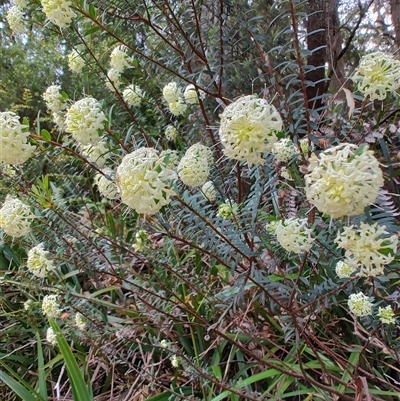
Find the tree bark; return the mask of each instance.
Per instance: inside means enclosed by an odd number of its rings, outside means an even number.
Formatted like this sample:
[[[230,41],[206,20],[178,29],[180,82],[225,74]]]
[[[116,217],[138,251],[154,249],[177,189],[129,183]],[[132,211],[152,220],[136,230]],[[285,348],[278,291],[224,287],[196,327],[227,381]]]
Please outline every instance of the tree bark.
[[[400,49],[400,0],[390,0],[391,12],[392,23],[393,23],[395,34],[395,42],[396,46]]]

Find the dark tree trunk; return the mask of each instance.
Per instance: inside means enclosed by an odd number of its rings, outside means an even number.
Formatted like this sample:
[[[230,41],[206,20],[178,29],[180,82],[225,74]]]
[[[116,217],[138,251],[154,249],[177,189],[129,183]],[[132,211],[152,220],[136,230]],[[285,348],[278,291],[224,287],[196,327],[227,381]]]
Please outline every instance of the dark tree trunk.
[[[390,0],[392,22],[394,27],[395,33],[395,42],[396,46],[400,49],[400,0]]]

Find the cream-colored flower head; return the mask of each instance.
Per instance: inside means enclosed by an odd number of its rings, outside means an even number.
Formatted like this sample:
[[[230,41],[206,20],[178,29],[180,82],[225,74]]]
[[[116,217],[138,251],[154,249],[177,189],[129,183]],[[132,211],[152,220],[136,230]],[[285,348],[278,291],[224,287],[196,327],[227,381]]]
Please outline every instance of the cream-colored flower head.
[[[82,147],[81,153],[89,162],[94,163],[99,167],[104,167],[104,166],[109,158],[109,148],[108,150],[107,145],[103,140],[96,145],[87,145]]]
[[[11,236],[16,238],[27,235],[31,232],[30,226],[34,216],[31,212],[29,206],[23,203],[18,199],[14,199],[8,196],[7,197],[0,210],[0,228],[7,234]]]
[[[106,82],[106,87],[111,91],[118,90],[122,84],[122,81],[120,80],[121,74],[117,69],[113,68],[109,69],[111,70],[108,70],[106,79],[105,84]]]
[[[211,202],[215,201],[217,197],[217,191],[213,182],[212,181],[208,181],[202,186],[201,190],[204,196]]]
[[[99,173],[95,175],[94,180],[95,186],[96,184],[100,193],[104,198],[112,200],[114,199],[118,199],[120,196],[117,185],[114,179],[115,175],[113,171],[108,168],[103,169],[104,175]]]
[[[177,169],[179,177],[184,184],[188,186],[194,187],[198,187],[203,185],[207,180],[210,174],[210,170],[208,161],[206,157],[199,157],[194,154],[190,154],[186,153],[184,157],[180,161]]]
[[[140,148],[124,157],[117,170],[118,185],[122,201],[138,213],[152,214],[156,213],[164,206],[170,204],[170,199],[175,193],[170,187],[169,183],[176,178],[176,174],[173,170],[166,167],[164,161],[156,150],[152,148]]]
[[[125,101],[129,106],[134,107],[139,107],[142,102],[144,98],[144,93],[140,86],[131,84],[123,92],[123,97]]]
[[[43,99],[45,100],[47,108],[53,113],[56,113],[62,110],[65,106],[62,95],[60,92],[61,88],[61,86],[57,85],[50,85],[43,94]]]
[[[208,147],[199,143],[195,143],[194,145],[190,146],[186,152],[186,155],[190,155],[194,156],[198,158],[206,159],[209,166],[212,166],[214,163],[214,159],[212,150]]]
[[[349,265],[349,264],[342,261],[338,261],[335,268],[336,273],[339,278],[349,278],[357,269],[357,267],[352,266],[354,265]]]
[[[78,312],[75,316],[75,324],[78,329],[82,331],[84,331],[85,328],[87,323],[87,319],[85,316]]]
[[[235,202],[229,201],[229,199],[226,199],[225,202],[220,204],[218,209],[217,216],[220,217],[224,219],[231,219],[238,214],[239,210],[239,205]]]
[[[51,344],[52,346],[56,346],[57,344],[57,336],[53,329],[54,328],[49,327],[46,332],[46,338],[47,342]]]
[[[274,106],[269,104],[265,99],[261,99],[252,95],[248,95],[240,98],[226,107],[220,117],[221,120],[219,133],[221,142],[224,147],[224,153],[229,158],[241,161],[246,161],[249,166],[253,164],[264,164],[263,153],[271,149],[273,145],[278,139],[276,133],[282,129],[283,123],[280,115]]]
[[[314,155],[310,158],[309,169],[310,173],[305,176],[305,190],[308,201],[317,207],[319,211],[335,218],[345,216],[362,214],[366,206],[373,204],[378,196],[379,190],[383,183],[383,176],[379,164],[372,151],[368,150],[366,146],[358,147],[352,144],[342,144],[320,153],[319,158]]]
[[[168,125],[165,130],[165,136],[167,140],[174,142],[176,141],[178,134],[178,132],[176,128],[172,125]]]
[[[363,93],[366,98],[368,95],[371,100],[384,100],[389,92],[390,94],[400,88],[400,61],[396,59],[391,55],[380,52],[375,52],[366,55],[361,58],[360,63],[352,79],[358,83],[358,90]]]
[[[198,104],[199,102],[199,97],[197,93],[194,85],[190,84],[185,89],[183,96],[187,104]],[[201,99],[205,98],[204,97],[204,92],[200,91],[199,90],[200,98]]]
[[[44,296],[42,303],[42,311],[43,315],[49,319],[51,318],[55,318],[59,317],[61,313],[61,309],[58,307],[60,306],[57,300],[57,296],[53,294],[52,295],[48,295]]]
[[[26,0],[13,0],[14,5],[18,7],[22,10],[23,10],[27,7],[28,3],[28,1]]]
[[[312,229],[307,227],[307,218],[295,218],[291,217],[293,218],[286,219],[277,223],[275,233],[278,241],[283,248],[289,252],[293,252],[298,253],[307,252],[311,249],[314,239],[311,237]]]
[[[166,102],[170,104],[182,101],[182,95],[180,90],[176,82],[169,82],[163,89],[163,95]]]
[[[75,73],[80,73],[84,67],[85,65],[85,61],[76,50],[72,50],[68,55],[68,65],[71,71]]]
[[[187,110],[187,106],[184,102],[180,101],[176,101],[178,102],[169,103],[169,109],[171,113],[175,116],[179,116],[185,114],[186,110]]]
[[[26,30],[22,11],[17,5],[13,6],[8,10],[6,14],[6,18],[11,30],[16,33],[24,33]]]
[[[73,19],[76,15],[72,9],[72,2],[69,0],[41,0],[43,11],[48,19],[55,25],[61,28],[65,28],[69,26]]]
[[[343,231],[337,235],[335,242],[338,247],[345,250],[346,263],[357,266],[360,269],[359,276],[377,276],[383,274],[385,266],[393,261],[397,251],[398,239],[398,235],[393,235],[389,237],[384,234],[388,234],[385,230],[386,226],[381,226],[377,223],[370,225],[362,222],[359,228],[354,228],[354,226],[344,227]]]
[[[42,278],[46,277],[49,272],[56,269],[54,262],[55,261],[48,259],[49,251],[45,251],[43,243],[42,243],[30,249],[28,253],[27,266],[29,271],[34,275],[38,277]]]
[[[282,139],[277,142],[273,144],[271,151],[275,156],[276,159],[280,162],[286,163],[287,162],[295,155],[299,152],[291,140],[287,138],[284,139]]]
[[[18,165],[22,164],[31,157],[35,147],[26,142],[30,132],[23,132],[24,127],[19,121],[19,116],[12,112],[0,112],[0,162],[3,162],[7,164]]]
[[[377,315],[382,323],[387,324],[391,324],[396,323],[396,319],[395,314],[390,305],[387,306],[383,308],[381,307],[378,308],[378,313]]]
[[[372,310],[373,304],[374,303],[370,302],[369,297],[368,297],[361,292],[358,293],[349,295],[348,304],[351,313],[358,317],[367,316],[372,314]]]
[[[73,138],[81,145],[88,145],[90,144],[95,145],[99,143],[101,139],[97,130],[103,129],[106,118],[103,112],[102,112],[100,103],[94,98],[87,97],[76,102],[68,109],[65,122],[66,126],[66,131],[72,134]]]
[[[115,69],[121,74],[130,64],[130,59],[126,52],[127,48],[125,46],[121,45],[113,49],[113,50],[110,56],[110,65]]]

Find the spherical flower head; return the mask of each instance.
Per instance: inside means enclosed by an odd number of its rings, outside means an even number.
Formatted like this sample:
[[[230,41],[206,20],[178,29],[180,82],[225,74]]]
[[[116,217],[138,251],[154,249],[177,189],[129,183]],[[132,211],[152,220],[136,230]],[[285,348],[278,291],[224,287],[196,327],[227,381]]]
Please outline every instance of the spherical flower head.
[[[387,94],[396,91],[400,86],[400,61],[397,60],[391,55],[380,52],[375,52],[366,55],[361,58],[360,63],[352,79],[358,83],[358,90],[363,93],[365,97],[369,96],[370,100],[383,100],[386,98]]]
[[[178,134],[178,132],[176,128],[172,125],[168,125],[165,130],[165,136],[168,141],[175,142],[177,138]]]
[[[186,150],[186,155],[190,155],[207,160],[208,165],[211,167],[214,163],[214,159],[212,150],[208,147],[199,143],[197,143],[188,148],[187,152]]]
[[[170,187],[170,182],[176,179],[176,173],[165,165],[164,160],[154,148],[140,148],[124,157],[117,170],[118,185],[122,201],[138,213],[152,214],[156,213],[164,206],[170,204],[170,199],[175,193]]]
[[[174,150],[166,149],[168,150],[163,150],[160,154],[160,158],[164,159],[164,164],[169,168],[175,171],[177,168],[179,164],[180,160],[180,156],[178,152]]]
[[[182,97],[181,92],[176,82],[169,82],[163,89],[163,95],[166,102],[170,104],[182,101]]]
[[[387,306],[383,308],[381,307],[378,308],[378,313],[377,315],[382,323],[387,324],[391,324],[396,323],[396,321],[395,314],[390,305]]]
[[[54,328],[49,327],[46,332],[46,338],[47,342],[51,344],[52,346],[56,346],[57,344],[57,336],[53,329]]]
[[[99,143],[101,139],[99,135],[98,131],[103,129],[106,118],[104,114],[101,110],[101,105],[96,99],[88,97],[76,102],[68,109],[65,122],[66,126],[66,131],[72,134],[73,138],[81,145],[88,145],[90,144],[95,145]]]
[[[132,247],[137,251],[143,251],[147,242],[149,238],[149,236],[146,230],[138,230],[135,235],[135,245],[134,243]]]
[[[335,269],[336,273],[339,278],[348,278],[358,269],[352,265],[349,265],[349,264],[342,261],[339,261],[336,265]]]
[[[178,368],[180,365],[182,361],[180,357],[176,355],[174,355],[170,358],[171,364],[172,366],[176,368]]]
[[[49,252],[44,250],[44,245],[42,243],[29,250],[28,255],[27,266],[29,271],[34,275],[38,277],[43,278],[51,271],[56,269],[54,262],[48,258]]]
[[[308,138],[303,138],[299,140],[299,142],[300,148],[303,154],[307,156],[310,149],[312,152],[314,149],[314,144],[311,142],[310,144]]]
[[[286,138],[278,141],[279,142],[274,143],[272,147],[271,152],[274,153],[276,159],[280,162],[286,163],[287,162],[295,155],[298,153],[296,148],[291,140],[287,138]]]
[[[78,312],[75,316],[75,324],[78,329],[82,331],[84,331],[85,327],[87,323],[87,320],[85,316]]]
[[[167,340],[163,339],[160,343],[160,346],[165,349],[168,348],[169,345]]]
[[[22,11],[18,6],[14,5],[7,11],[6,18],[11,30],[16,33],[24,33],[26,30]]]
[[[283,123],[281,117],[273,105],[271,105],[264,99],[260,99],[255,96],[251,95],[242,97],[227,106],[220,116],[221,121],[219,133],[221,142],[224,147],[224,153],[229,158],[241,161],[246,161],[249,166],[253,164],[264,164],[263,153],[271,149],[273,145],[278,139],[276,135],[278,131],[282,131]]]
[[[96,145],[87,145],[82,147],[81,153],[89,162],[94,163],[98,166],[102,168],[106,163],[106,162],[109,158],[109,148],[108,150],[107,145],[103,140]]]
[[[214,202],[216,200],[217,196],[217,191],[213,182],[212,181],[208,181],[202,186],[201,190],[203,194],[210,202]]]
[[[142,89],[137,85],[132,84],[127,87],[123,92],[123,97],[125,101],[129,106],[134,107],[139,107],[142,102],[144,98],[144,93]]]
[[[199,103],[199,97],[196,90],[194,85],[190,84],[185,88],[183,96],[186,102],[186,103],[194,105]],[[203,99],[204,97],[204,92],[200,91],[199,90],[200,96],[200,98]]]
[[[65,106],[62,95],[60,92],[61,88],[59,85],[50,85],[43,94],[43,99],[45,100],[47,108],[51,111],[51,112],[56,113],[62,110]]]
[[[28,1],[26,0],[13,0],[14,5],[18,7],[22,10],[23,10],[27,7],[28,3]]]
[[[12,112],[0,112],[0,162],[3,162],[7,164],[18,165],[22,164],[31,157],[35,147],[26,142],[30,132],[23,132],[23,128],[25,128],[19,121],[19,116]]]
[[[209,176],[210,172],[209,165],[207,159],[203,157],[199,157],[194,154],[186,154],[180,161],[177,169],[179,177],[184,184],[191,187],[198,187],[203,185],[207,180]]]
[[[358,293],[349,295],[348,304],[351,313],[358,317],[367,316],[372,314],[372,310],[373,304],[374,303],[370,302],[369,297],[368,297],[361,292]]]
[[[68,65],[70,69],[73,73],[79,73],[81,72],[85,65],[85,61],[84,60],[76,50],[72,50],[68,55]]]
[[[265,228],[267,233],[271,235],[275,235],[276,234],[276,230],[278,226],[278,223],[280,223],[280,221],[273,220],[266,223]]]
[[[170,111],[174,116],[178,116],[182,115],[186,112],[187,108],[187,105],[181,101],[176,101],[178,102],[169,103],[169,107]]]
[[[283,221],[279,221],[276,227],[275,233],[278,241],[283,248],[289,252],[293,252],[298,253],[307,252],[311,249],[314,239],[311,237],[312,229],[307,227],[307,219],[305,218],[301,219],[292,217]]]
[[[95,185],[97,185],[99,191],[102,197],[112,200],[117,199],[120,197],[117,184],[114,180],[115,173],[110,169],[107,168],[103,170],[103,174],[99,173],[95,175],[94,180]]]
[[[120,84],[119,80],[120,82],[121,72],[114,68],[112,68],[108,71],[107,75],[109,80],[115,84],[120,85]]]
[[[384,266],[393,261],[397,251],[398,241],[398,235],[393,235],[389,237],[386,235],[385,226],[381,226],[377,223],[370,225],[362,222],[359,228],[354,228],[354,226],[344,227],[343,231],[337,235],[335,242],[340,249],[345,249],[345,255],[347,263],[358,266],[360,269],[359,276],[377,276],[383,274],[384,270]]]
[[[237,214],[239,210],[239,206],[237,203],[233,202],[229,202],[229,200],[226,200],[225,203],[220,204],[218,209],[217,216],[222,218],[226,220],[231,219]]]
[[[318,159],[314,154],[310,159],[309,169],[310,173],[305,176],[305,190],[308,201],[317,207],[319,211],[334,218],[345,216],[362,214],[366,206],[373,204],[378,197],[379,189],[383,184],[383,176],[379,164],[372,151],[368,150],[366,146],[358,147],[352,144],[342,144],[321,152]]]
[[[29,206],[23,203],[18,199],[14,199],[7,196],[6,200],[0,210],[0,228],[7,234],[11,236],[16,238],[27,235],[29,234],[31,230],[30,226],[34,216],[31,212]]]
[[[71,7],[72,3],[70,0],[41,0],[43,11],[48,19],[55,25],[61,28],[65,28],[69,26],[72,20],[76,15],[73,11]]]
[[[130,63],[130,59],[128,55],[126,53],[127,48],[122,45],[115,48],[114,48],[110,56],[110,65],[115,69],[121,74],[124,70],[125,68],[129,67]]]
[[[55,318],[59,317],[61,313],[61,309],[59,308],[59,304],[57,300],[57,296],[55,295],[47,295],[43,297],[42,306],[42,311],[43,315],[49,319],[51,318]]]
[[[25,300],[24,306],[24,310],[28,311],[32,310],[34,306],[34,302],[30,299],[26,301]]]

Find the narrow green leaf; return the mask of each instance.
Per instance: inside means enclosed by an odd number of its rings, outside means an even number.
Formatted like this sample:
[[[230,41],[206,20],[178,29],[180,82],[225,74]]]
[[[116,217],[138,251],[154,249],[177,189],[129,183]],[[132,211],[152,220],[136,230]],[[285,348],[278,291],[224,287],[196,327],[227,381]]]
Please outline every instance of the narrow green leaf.
[[[47,393],[46,377],[45,373],[44,362],[43,350],[42,347],[40,333],[36,332],[37,345],[38,361],[38,385],[39,393],[42,398],[47,401],[48,400]]]
[[[6,373],[2,371],[0,371],[0,380],[4,382],[9,388],[23,400],[26,401],[36,401],[39,399],[33,395],[30,391]]]

